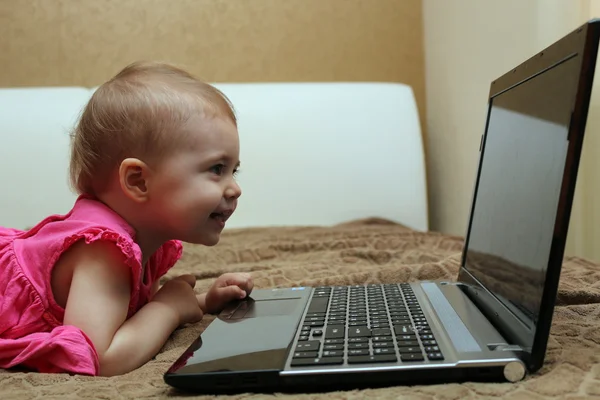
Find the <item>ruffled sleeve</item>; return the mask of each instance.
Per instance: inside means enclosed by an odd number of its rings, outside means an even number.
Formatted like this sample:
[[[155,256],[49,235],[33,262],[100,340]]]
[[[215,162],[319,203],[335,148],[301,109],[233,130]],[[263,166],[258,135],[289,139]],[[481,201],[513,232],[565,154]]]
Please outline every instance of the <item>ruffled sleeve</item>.
[[[155,265],[153,279],[155,281],[167,273],[182,256],[183,248],[181,241],[176,240],[172,240],[164,243],[161,247],[155,254],[153,258]]]
[[[61,247],[56,251],[51,260],[50,265],[55,265],[59,257],[74,244],[80,240],[85,240],[85,243],[89,244],[100,241],[113,242],[121,252],[123,256],[123,263],[128,266],[131,272],[132,283],[131,288],[131,299],[137,299],[140,289],[141,276],[143,271],[141,263],[142,259],[141,250],[130,236],[124,235],[105,227],[89,227],[74,234],[70,235],[65,238]],[[130,312],[137,307],[132,301],[129,306]]]

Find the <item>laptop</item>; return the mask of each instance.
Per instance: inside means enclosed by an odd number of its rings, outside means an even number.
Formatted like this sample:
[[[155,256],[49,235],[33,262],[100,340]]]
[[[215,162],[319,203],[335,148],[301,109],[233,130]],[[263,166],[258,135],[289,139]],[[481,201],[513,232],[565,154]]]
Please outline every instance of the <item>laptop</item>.
[[[393,385],[472,381],[518,381],[540,369],[544,361],[558,286],[595,68],[600,28],[600,20],[591,20],[491,83],[485,128],[479,147],[479,161],[460,270],[455,280],[351,286],[274,288],[255,290],[247,300],[230,303],[164,374],[164,381],[173,387],[198,393],[287,392],[310,392]]]

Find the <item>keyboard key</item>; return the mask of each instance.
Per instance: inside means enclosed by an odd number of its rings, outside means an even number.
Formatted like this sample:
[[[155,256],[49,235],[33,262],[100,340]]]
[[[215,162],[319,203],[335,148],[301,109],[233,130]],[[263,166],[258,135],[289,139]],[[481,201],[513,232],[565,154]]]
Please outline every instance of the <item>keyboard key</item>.
[[[393,342],[389,341],[390,342],[374,342],[373,344],[373,348],[387,348],[392,347],[393,349],[394,345]]]
[[[324,357],[322,358],[316,358],[312,359],[308,358],[302,358],[292,359],[291,365],[292,367],[299,366],[326,365],[339,365],[343,364],[343,357]]]
[[[369,347],[369,343],[367,342],[363,342],[361,343],[350,343],[346,346],[348,346],[348,349],[368,349]]]
[[[313,333],[313,337],[318,337],[323,335],[323,331],[319,329],[318,330],[314,330]]]
[[[372,331],[372,335],[375,336],[387,336],[391,335],[391,330],[389,329],[373,329]]]
[[[327,311],[328,301],[329,303],[329,298],[327,297],[313,297],[309,306],[308,313],[325,312]]]
[[[354,326],[348,329],[348,337],[370,337],[371,335],[371,331],[365,326]]]
[[[344,344],[325,344],[323,347],[324,350],[343,350],[344,348]]]
[[[346,316],[346,312],[330,312],[329,316],[332,317],[344,317]]]
[[[408,325],[404,324],[406,325],[395,325],[394,327],[394,331],[396,335],[402,335],[413,334],[414,332],[412,326]]]
[[[375,363],[396,362],[397,358],[395,354],[383,354],[381,355],[359,356],[348,357],[348,364],[354,364]]]
[[[439,350],[440,350],[438,346],[428,346],[426,347],[425,348],[425,352],[428,353],[432,353],[439,352]]]
[[[410,335],[409,334],[405,335],[400,335],[395,338],[399,341],[407,341],[416,340],[416,335],[414,334]]]
[[[398,350],[400,354],[405,354],[416,353],[421,354],[422,352],[421,348],[419,347],[399,347],[399,349]]]
[[[369,349],[349,349],[348,352],[348,356],[354,356],[365,355],[369,355],[370,352]]]
[[[401,341],[397,341],[399,347],[419,347],[419,345],[418,341],[414,340],[410,340],[406,341],[407,340],[403,340]]]
[[[371,324],[372,323],[388,323],[388,318],[386,317],[374,317],[370,319]]]
[[[343,350],[326,350],[328,351],[323,351],[323,357],[343,357],[344,353]]]
[[[374,336],[373,338],[372,336],[372,341],[375,342],[385,342],[392,341],[392,336]]]
[[[306,316],[308,318],[315,317],[319,317],[323,319],[324,319],[325,316],[325,312],[319,312],[315,313],[307,313]]]
[[[392,348],[377,348],[373,350],[373,352],[375,355],[382,354],[395,354],[395,350]]]
[[[380,329],[389,328],[389,324],[387,322],[385,323],[373,323],[369,326],[373,329]]]
[[[301,341],[307,341],[309,338],[309,336],[307,335],[301,335],[298,340]]]
[[[324,344],[328,345],[333,344],[342,344],[344,343],[344,339],[325,339],[324,342]]]
[[[424,359],[423,355],[420,353],[401,353],[401,360],[404,361],[423,361]]]
[[[300,343],[299,342],[296,346],[296,351],[318,351],[320,346],[320,341],[314,340],[311,341],[307,341]]]
[[[444,358],[441,352],[437,352],[435,353],[428,353],[427,355],[428,359],[433,361],[434,360],[444,360]]]
[[[329,325],[326,329],[325,335],[326,339],[331,339],[344,338],[345,336],[345,326],[341,325]]]
[[[388,329],[390,328],[390,324],[387,323],[387,321],[385,322],[372,322],[371,325],[371,329]]]
[[[317,358],[318,356],[318,352],[314,351],[310,351],[312,352],[296,352],[293,354],[293,358]]]

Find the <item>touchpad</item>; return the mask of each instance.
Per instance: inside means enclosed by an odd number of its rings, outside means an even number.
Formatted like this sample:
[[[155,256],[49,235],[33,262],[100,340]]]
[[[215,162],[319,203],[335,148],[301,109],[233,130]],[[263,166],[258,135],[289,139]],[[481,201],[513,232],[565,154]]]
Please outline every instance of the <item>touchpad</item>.
[[[270,316],[287,315],[292,313],[297,307],[300,299],[294,298],[292,299],[278,299],[258,300],[250,299],[243,301],[229,319],[253,318]]]

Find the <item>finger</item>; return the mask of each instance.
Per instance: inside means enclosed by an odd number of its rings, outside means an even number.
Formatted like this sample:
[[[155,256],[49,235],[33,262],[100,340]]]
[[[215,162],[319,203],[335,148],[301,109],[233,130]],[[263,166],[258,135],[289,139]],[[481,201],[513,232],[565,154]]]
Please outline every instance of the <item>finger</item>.
[[[235,285],[231,285],[218,289],[218,294],[221,299],[226,302],[231,300],[238,299],[244,299],[247,295],[246,291],[239,287]]]
[[[173,279],[177,279],[182,280],[189,284],[192,288],[194,288],[196,283],[196,279],[194,275],[190,274],[184,274],[186,275],[181,275]]]
[[[251,277],[249,277],[245,290],[248,296],[251,293],[254,287],[254,285],[253,281]]]
[[[236,274],[228,274],[224,276],[224,280],[225,286],[235,285],[245,289],[252,280],[250,274],[244,273],[238,273]]]
[[[229,286],[236,286],[245,292],[246,296],[250,294],[252,292],[253,284],[252,280],[250,279],[246,281],[238,281],[235,283],[233,283]]]

